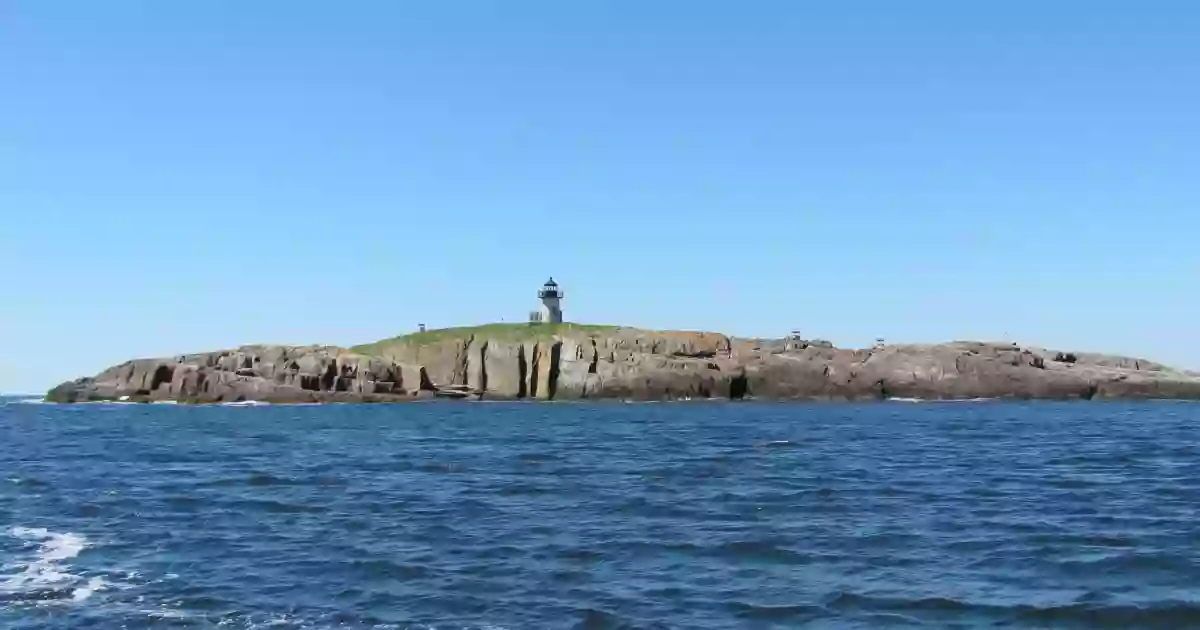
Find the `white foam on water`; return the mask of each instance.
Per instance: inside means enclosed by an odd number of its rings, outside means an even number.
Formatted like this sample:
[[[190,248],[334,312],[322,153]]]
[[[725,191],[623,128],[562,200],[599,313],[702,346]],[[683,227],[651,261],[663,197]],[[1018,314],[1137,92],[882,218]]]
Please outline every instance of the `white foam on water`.
[[[153,609],[143,611],[143,614],[153,618],[162,619],[188,619],[192,616],[180,610],[167,608],[163,608],[161,609]]]
[[[103,578],[93,577],[84,581],[83,577],[73,574],[67,570],[66,563],[88,547],[88,539],[80,534],[54,532],[44,528],[14,527],[7,532],[13,537],[33,543],[39,543],[33,558],[25,562],[15,562],[5,565],[4,569],[19,569],[18,573],[6,576],[0,583],[0,593],[21,595],[49,589],[70,592],[70,601],[77,602],[85,601],[95,593],[110,586]]]
[[[26,563],[12,563],[7,568],[22,568],[22,572],[6,577],[0,584],[0,592],[11,593],[23,593],[45,588],[65,585],[80,580],[78,576],[73,575],[64,568],[63,563],[77,556],[87,545],[87,539],[82,535],[71,533],[56,533],[43,528],[12,527],[9,531],[10,536],[32,542],[41,542],[33,559]],[[99,588],[87,593],[86,597]]]
[[[108,586],[104,579],[99,577],[93,577],[83,586],[75,589],[72,594],[72,600],[76,602],[80,602],[84,601],[90,597],[96,592],[102,590]]]
[[[42,396],[26,395],[28,396],[16,396],[7,401],[3,401],[7,404],[29,404],[34,405],[47,404]]]
[[[228,407],[243,407],[268,406],[270,403],[258,401],[238,401],[234,402],[229,402],[219,403],[219,406]]]
[[[896,397],[891,397],[886,400],[893,402],[922,403],[960,403],[983,402],[998,400],[995,398],[983,397],[979,398],[963,399],[948,399],[934,400],[918,398]]]

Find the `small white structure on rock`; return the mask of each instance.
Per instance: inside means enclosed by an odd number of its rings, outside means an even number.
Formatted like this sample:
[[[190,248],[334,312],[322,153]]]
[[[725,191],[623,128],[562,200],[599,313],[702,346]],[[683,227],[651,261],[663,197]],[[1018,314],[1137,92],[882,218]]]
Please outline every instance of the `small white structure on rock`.
[[[538,296],[542,303],[541,309],[530,313],[530,324],[550,323],[555,324],[564,322],[561,306],[561,301],[564,294],[551,276],[538,292]]]

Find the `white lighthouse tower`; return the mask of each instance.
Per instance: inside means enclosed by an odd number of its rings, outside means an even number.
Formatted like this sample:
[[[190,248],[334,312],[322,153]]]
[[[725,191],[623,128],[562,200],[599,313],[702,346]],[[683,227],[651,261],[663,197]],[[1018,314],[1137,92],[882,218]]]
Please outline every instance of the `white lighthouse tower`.
[[[541,309],[531,314],[531,323],[547,323],[556,324],[564,322],[561,306],[561,301],[564,295],[552,276],[538,292],[538,296],[542,303]]]

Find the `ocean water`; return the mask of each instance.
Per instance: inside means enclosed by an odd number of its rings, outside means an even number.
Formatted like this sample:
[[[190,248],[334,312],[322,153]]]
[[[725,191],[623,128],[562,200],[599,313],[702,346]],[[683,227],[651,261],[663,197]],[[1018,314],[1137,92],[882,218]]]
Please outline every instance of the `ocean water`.
[[[654,404],[417,404],[393,406],[271,406],[246,408],[137,405],[38,405],[8,401],[0,407],[0,629],[265,628],[279,629],[956,628],[1200,628],[1200,405],[1184,403],[889,403],[864,405]]]

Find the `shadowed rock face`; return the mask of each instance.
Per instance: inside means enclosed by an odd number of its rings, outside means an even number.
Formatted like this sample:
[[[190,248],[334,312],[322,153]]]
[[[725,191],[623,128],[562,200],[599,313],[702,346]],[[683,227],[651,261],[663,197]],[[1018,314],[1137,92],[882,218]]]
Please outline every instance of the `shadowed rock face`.
[[[1045,399],[1136,398],[1200,399],[1200,378],[1146,360],[1085,353],[1062,353],[1007,344],[966,342],[932,345],[894,345],[865,350],[837,349],[827,342],[784,345],[781,340],[733,340],[721,334],[611,328],[607,330],[566,329],[547,335],[475,334],[444,335],[429,341],[398,340],[371,345],[372,356],[330,347],[249,346],[230,351],[126,362],[92,377],[63,384],[48,393],[48,400],[64,402],[121,398],[207,402],[254,400],[282,402],[401,401],[424,395],[544,400],[611,399],[650,400],[695,398],[857,400],[896,398],[949,399],[994,398]]]

